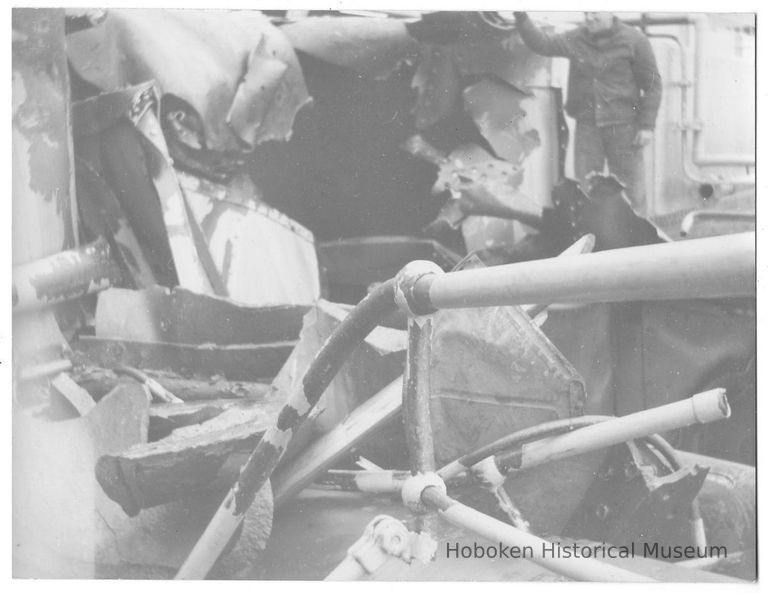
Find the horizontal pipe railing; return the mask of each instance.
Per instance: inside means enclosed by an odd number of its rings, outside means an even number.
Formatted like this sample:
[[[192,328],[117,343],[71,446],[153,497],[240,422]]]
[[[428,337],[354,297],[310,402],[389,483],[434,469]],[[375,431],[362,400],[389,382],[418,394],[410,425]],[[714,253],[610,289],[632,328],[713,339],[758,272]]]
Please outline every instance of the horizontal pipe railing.
[[[437,309],[531,304],[543,301],[581,303],[751,296],[755,294],[755,232],[733,235],[612,250],[582,255],[576,258],[552,258],[471,270],[423,276],[416,281],[412,291],[415,311],[421,315]]]

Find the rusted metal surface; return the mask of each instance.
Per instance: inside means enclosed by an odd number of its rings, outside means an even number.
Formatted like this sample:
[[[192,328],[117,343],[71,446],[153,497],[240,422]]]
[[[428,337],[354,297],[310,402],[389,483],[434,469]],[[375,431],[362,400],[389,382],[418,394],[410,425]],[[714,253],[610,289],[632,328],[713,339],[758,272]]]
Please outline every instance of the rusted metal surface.
[[[264,432],[274,421],[281,404],[273,399],[229,409],[202,423],[178,428],[166,438],[100,458],[96,466],[97,479],[109,497],[120,505],[128,515],[134,516],[142,509],[166,503],[201,491],[220,490],[230,485],[236,476],[239,468],[256,445]]]
[[[409,452],[410,470],[415,474],[435,471],[435,450],[430,410],[431,385],[430,380],[431,371],[432,329],[432,319],[428,318],[421,320],[409,319],[407,357],[403,385],[403,414],[406,442]]]
[[[188,402],[223,399],[251,399],[258,400],[270,392],[270,384],[262,383],[239,381],[227,381],[220,374],[209,377],[185,377],[169,372],[153,371],[145,369],[145,373],[180,398]],[[89,392],[95,399],[99,399],[113,389],[117,384],[129,380],[119,377],[113,370],[99,367],[79,365],[71,374],[75,381]]]
[[[432,362],[433,421],[436,433],[436,453],[440,463],[446,463],[469,451],[521,428],[556,418],[564,418],[581,413],[586,401],[583,379],[523,311],[513,307],[501,307],[440,312],[436,314]],[[458,423],[454,420],[458,413],[464,420]]]
[[[266,344],[235,344],[218,346],[211,344],[188,344],[126,340],[84,336],[72,342],[72,347],[80,352],[93,364],[108,368],[124,365],[147,369],[171,371],[182,375],[201,374],[209,376],[224,376],[231,381],[267,382],[276,375],[294,348],[295,342],[281,342]]]
[[[101,291],[120,281],[120,272],[112,258],[109,243],[100,237],[97,241],[75,250],[64,251],[46,258],[14,267],[13,272],[13,311],[29,311],[44,308],[89,294]]]
[[[234,408],[245,409],[254,403],[243,399],[212,399],[206,401],[186,403],[164,403],[154,404],[150,407],[149,428],[148,438],[149,442],[157,441],[168,436],[175,430],[187,426],[201,424],[218,416],[224,412]]]
[[[100,295],[96,311],[96,336],[103,337],[143,341],[173,342],[184,344],[255,344],[293,341],[297,339],[302,326],[302,319],[307,310],[308,306],[278,305],[259,307],[245,305],[223,298],[200,294],[179,287],[172,289],[156,287],[141,291],[113,289]]]

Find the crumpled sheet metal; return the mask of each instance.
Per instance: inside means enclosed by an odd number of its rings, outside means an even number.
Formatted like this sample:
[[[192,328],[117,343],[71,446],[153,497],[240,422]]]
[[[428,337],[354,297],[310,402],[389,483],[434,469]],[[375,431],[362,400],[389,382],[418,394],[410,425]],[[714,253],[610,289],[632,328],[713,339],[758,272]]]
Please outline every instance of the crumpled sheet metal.
[[[533,150],[541,145],[539,134],[526,120],[525,102],[528,96],[514,87],[492,79],[486,79],[462,90],[465,109],[474,120],[481,134],[487,139],[498,156],[512,163],[519,164],[526,159]]]
[[[484,76],[497,78],[526,94],[529,86],[549,84],[549,59],[535,54],[528,50],[515,31],[498,29],[488,26],[475,12],[457,13],[440,12],[426,15],[420,21],[407,25],[411,34],[423,43],[422,58],[412,85],[419,91],[415,111],[417,128],[424,129],[432,125],[449,113],[456,98],[453,94],[453,88],[460,87],[462,78]]]
[[[262,306],[279,304],[310,305],[320,296],[319,270],[313,234],[304,227],[262,201],[259,191],[247,177],[241,176],[224,185],[177,171],[182,190],[195,220],[199,224],[217,270],[230,298],[245,304]]]
[[[351,69],[357,72],[379,79],[385,79],[396,70],[401,63],[417,59],[419,54],[419,44],[409,35],[402,21],[391,19],[379,19],[360,17],[308,17],[280,28],[296,49],[333,64]]]
[[[445,162],[440,165],[438,176],[432,191],[437,194],[449,189],[453,194],[463,191],[468,191],[472,185],[477,184],[496,196],[518,196],[517,190],[523,178],[523,170],[517,165],[503,161],[494,157],[481,147],[475,144],[463,144],[452,151]]]
[[[515,431],[547,421],[581,415],[586,401],[584,381],[575,369],[519,307],[494,307],[487,308],[439,311],[435,316],[431,368],[432,420],[435,437],[435,455],[439,464],[447,463],[466,453]]]
[[[224,150],[241,148],[243,143],[251,147],[268,140],[289,140],[295,116],[300,108],[311,102],[297,58],[289,40],[258,11],[186,10],[162,10],[117,9],[109,11],[101,25],[68,35],[68,59],[80,76],[106,92],[154,79],[163,92],[178,96],[194,107],[203,120],[208,148]]]

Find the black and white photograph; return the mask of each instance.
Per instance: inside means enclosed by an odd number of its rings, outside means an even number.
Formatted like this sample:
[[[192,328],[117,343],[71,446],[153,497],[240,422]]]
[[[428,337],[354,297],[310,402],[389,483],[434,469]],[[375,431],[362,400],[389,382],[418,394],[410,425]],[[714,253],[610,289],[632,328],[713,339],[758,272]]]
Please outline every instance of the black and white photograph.
[[[753,583],[757,581],[758,350],[757,171],[757,14],[726,3],[713,12],[643,11],[642,4],[612,12],[534,11],[531,2],[480,12],[470,3],[438,9],[352,8],[342,3],[312,8],[216,7],[12,7],[10,207],[11,302],[0,365],[9,400],[12,580],[270,581],[595,582]]]

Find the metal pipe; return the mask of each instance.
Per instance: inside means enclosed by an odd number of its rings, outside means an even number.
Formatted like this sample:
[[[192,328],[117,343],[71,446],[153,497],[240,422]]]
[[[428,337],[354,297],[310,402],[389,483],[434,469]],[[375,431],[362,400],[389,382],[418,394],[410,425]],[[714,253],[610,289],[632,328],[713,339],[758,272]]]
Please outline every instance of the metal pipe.
[[[441,468],[438,473],[443,480],[450,480],[484,460],[488,458],[517,447],[525,443],[557,435],[601,422],[609,421],[615,417],[600,415],[590,415],[551,421],[525,428],[496,440],[465,455]]]
[[[702,424],[730,417],[730,410],[724,389],[714,389],[697,394],[690,398],[582,428],[567,434],[548,438],[523,445],[519,454],[503,460],[504,468],[524,469],[603,448],[656,433],[672,430],[698,423]]]
[[[493,543],[499,543],[530,551],[530,560],[552,571],[580,581],[648,582],[654,579],[605,563],[590,558],[558,557],[555,553],[545,554],[545,549],[554,551],[560,544],[552,543],[481,513],[449,497],[437,488],[430,486],[423,490],[421,497],[423,503],[439,510],[440,516],[452,524],[478,534]]]
[[[176,579],[202,579],[206,576],[225,548],[240,524],[258,492],[266,483],[283,454],[294,433],[302,424],[342,365],[358,344],[388,315],[396,310],[394,299],[394,279],[381,284],[358,304],[356,308],[344,319],[314,358],[304,376],[301,386],[291,394],[278,415],[275,425],[266,431],[240,472],[239,476],[177,574]]]
[[[426,474],[435,471],[435,453],[430,411],[430,373],[432,330],[432,320],[430,316],[424,317],[415,316],[408,305],[406,299],[398,298],[397,303],[408,315],[408,343],[406,364],[403,383],[403,418],[411,475]],[[436,264],[429,262],[412,262],[403,268],[396,278],[397,294],[403,294],[424,275],[431,275],[442,271]],[[436,515],[432,512],[417,515],[417,531],[434,535],[437,527]]]
[[[14,313],[37,310],[103,290],[120,281],[120,271],[112,258],[109,244],[102,236],[95,241],[80,248],[64,251],[39,260],[15,266],[12,273],[12,309]]]
[[[412,306],[425,313],[436,309],[470,307],[519,305],[547,301],[579,303],[680,299],[687,298],[719,298],[733,296],[750,296],[755,294],[755,232],[734,235],[620,249],[587,254],[572,258],[555,258],[440,274],[431,274],[420,277],[411,292]]]
[[[403,382],[403,418],[405,429],[406,444],[409,454],[410,467],[412,474],[431,472],[435,470],[434,451],[429,403],[430,399],[430,372],[432,320],[428,318],[420,322],[414,321],[411,317],[408,322],[408,343],[406,367]]]

